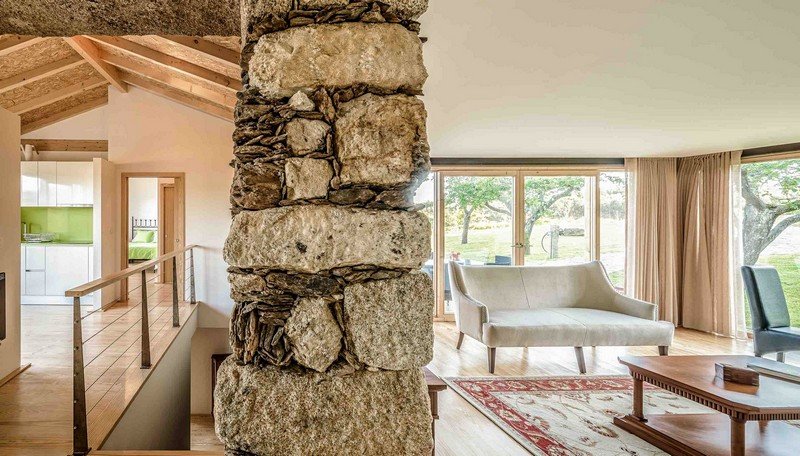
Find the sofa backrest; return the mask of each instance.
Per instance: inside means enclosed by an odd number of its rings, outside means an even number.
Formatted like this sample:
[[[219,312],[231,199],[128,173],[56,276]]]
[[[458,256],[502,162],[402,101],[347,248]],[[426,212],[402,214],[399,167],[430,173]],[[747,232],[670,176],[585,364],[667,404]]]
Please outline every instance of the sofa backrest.
[[[488,266],[454,265],[454,286],[459,287],[461,292],[484,304],[491,309],[501,309],[505,310],[555,308],[567,307],[602,308],[610,307],[614,292],[600,263],[595,261],[587,263],[574,265],[552,266]]]

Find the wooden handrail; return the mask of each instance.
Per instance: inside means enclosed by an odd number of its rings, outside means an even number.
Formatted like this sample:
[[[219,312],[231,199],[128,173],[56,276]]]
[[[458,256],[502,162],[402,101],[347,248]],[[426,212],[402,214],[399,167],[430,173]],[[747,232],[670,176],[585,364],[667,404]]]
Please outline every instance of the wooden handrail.
[[[71,297],[81,297],[126,278],[150,268],[166,260],[172,259],[180,254],[198,247],[197,245],[190,245],[183,248],[165,254],[157,258],[103,277],[97,279],[66,291],[64,296]]]

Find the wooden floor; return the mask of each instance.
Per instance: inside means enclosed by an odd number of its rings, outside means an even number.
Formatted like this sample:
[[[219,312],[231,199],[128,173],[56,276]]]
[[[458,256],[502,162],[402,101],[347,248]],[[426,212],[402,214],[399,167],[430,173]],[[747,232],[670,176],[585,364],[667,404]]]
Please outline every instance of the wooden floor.
[[[72,430],[72,306],[22,306],[21,315],[23,363],[32,363],[30,368],[0,388],[0,454],[43,455],[66,454],[71,450]],[[138,283],[131,283],[131,299],[106,311],[91,313],[89,307],[85,308],[83,326],[85,376],[90,445],[96,449],[116,422],[127,404],[151,371],[140,369],[141,327],[141,312]],[[147,287],[152,361],[155,365],[178,332],[178,328],[172,328],[171,285],[149,283]],[[181,302],[180,313],[181,325],[196,311],[197,306]]]
[[[439,394],[440,419],[436,425],[437,454],[450,456],[529,455],[527,451],[451,389]],[[497,349],[496,376],[549,376],[578,375],[573,347],[562,348],[521,348]],[[453,323],[435,323],[434,361],[429,366],[434,373],[441,376],[488,376],[486,347],[466,337],[461,350],[454,350],[458,332]],[[670,354],[679,355],[733,354],[752,354],[751,344],[689,330],[678,329]],[[617,361],[617,357],[624,354],[657,355],[656,347],[617,348],[612,346],[585,350],[587,374],[627,374],[626,370]],[[192,449],[210,451],[223,449],[214,436],[212,419],[208,416],[193,416],[192,429]],[[800,365],[800,356],[796,353],[787,356],[787,362]]]

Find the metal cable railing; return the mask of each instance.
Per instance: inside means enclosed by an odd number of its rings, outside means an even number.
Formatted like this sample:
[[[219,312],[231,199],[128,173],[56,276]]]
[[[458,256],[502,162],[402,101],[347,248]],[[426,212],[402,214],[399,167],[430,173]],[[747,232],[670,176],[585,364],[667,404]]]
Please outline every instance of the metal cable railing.
[[[193,250],[197,245],[191,245],[161,256],[157,258],[85,284],[67,291],[64,295],[73,299],[73,455],[80,456],[87,455],[91,449],[88,440],[87,411],[85,377],[85,368],[123,337],[136,323],[141,323],[141,336],[136,340],[141,340],[141,369],[148,369],[152,366],[151,361],[148,300],[162,290],[163,285],[148,295],[147,285],[157,277],[147,278],[147,270],[157,265],[171,260],[172,284],[172,327],[180,327],[178,283],[181,279],[178,273],[181,272],[183,282],[189,281],[188,287],[181,287],[184,298],[188,292],[190,304],[196,304],[194,260]],[[88,317],[104,309],[97,309],[81,316],[81,301],[82,297],[132,276],[141,274],[141,284],[125,292],[128,300],[132,292],[139,290],[141,294],[141,302],[113,320],[84,341],[82,334],[82,322]],[[89,362],[84,365],[83,352],[84,344],[132,311],[137,307],[141,308],[141,316]],[[178,271],[178,256],[182,255],[182,261],[186,262],[187,251],[189,266]],[[92,383],[91,387],[110,369],[109,365]],[[168,311],[164,310],[156,320]],[[133,341],[128,348],[132,347],[137,341]],[[133,364],[134,358],[126,368]]]

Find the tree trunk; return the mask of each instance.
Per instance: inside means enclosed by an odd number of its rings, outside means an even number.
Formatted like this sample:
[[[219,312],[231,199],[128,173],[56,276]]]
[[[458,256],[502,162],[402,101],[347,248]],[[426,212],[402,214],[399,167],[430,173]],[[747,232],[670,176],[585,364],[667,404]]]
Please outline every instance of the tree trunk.
[[[462,225],[461,244],[468,244],[468,236],[469,226],[473,209],[464,209],[464,215]]]
[[[531,237],[535,221],[530,221],[526,222],[525,231],[525,255],[530,255],[532,251]]]
[[[753,265],[757,263],[759,255],[769,244],[769,235],[777,217],[775,213],[768,209],[760,209],[749,203],[745,205],[743,221],[743,261],[745,265]]]

